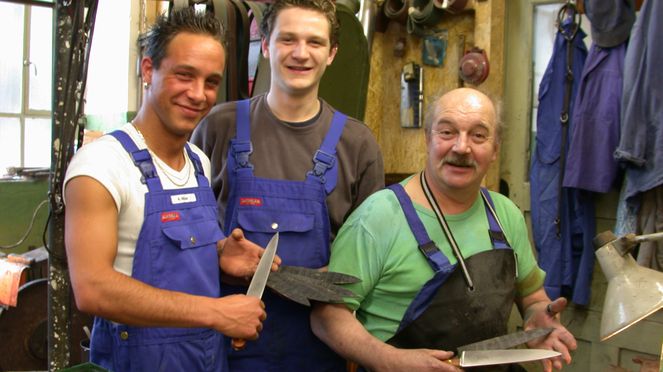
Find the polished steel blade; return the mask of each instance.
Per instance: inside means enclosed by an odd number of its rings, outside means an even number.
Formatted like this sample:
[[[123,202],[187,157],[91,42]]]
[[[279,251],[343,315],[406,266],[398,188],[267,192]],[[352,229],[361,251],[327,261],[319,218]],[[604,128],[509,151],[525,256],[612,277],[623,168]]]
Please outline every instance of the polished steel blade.
[[[273,260],[277,249],[279,237],[278,231],[270,240],[260,260],[254,275],[248,288],[246,295],[261,298],[270,273]]]
[[[457,348],[459,352],[463,351],[476,350],[507,349],[514,347],[532,340],[549,334],[554,328],[536,328],[525,331],[520,331],[497,337],[462,346]]]
[[[542,349],[510,349],[506,350],[487,350],[465,351],[461,352],[460,362],[460,366],[465,367],[469,367],[491,365],[516,363],[530,361],[545,359],[555,357],[560,355],[560,352]]]

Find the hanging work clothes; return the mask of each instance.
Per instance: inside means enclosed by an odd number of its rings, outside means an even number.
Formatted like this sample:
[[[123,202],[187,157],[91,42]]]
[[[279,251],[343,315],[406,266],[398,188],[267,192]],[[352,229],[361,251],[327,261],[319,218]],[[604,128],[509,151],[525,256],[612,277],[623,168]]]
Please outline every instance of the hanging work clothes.
[[[638,225],[637,234],[651,234],[663,231],[663,185],[642,193],[641,207],[638,214]],[[638,249],[637,261],[639,265],[663,272],[663,241],[659,240],[654,240],[640,243]]]
[[[626,183],[626,201],[639,193],[663,184],[663,122],[663,72],[660,67],[663,62],[663,49],[660,44],[663,39],[663,1],[645,1],[633,27],[624,64],[624,81],[621,111],[621,136],[615,157],[625,165]]]
[[[546,273],[544,287],[549,297],[555,299],[561,296],[569,297],[573,302],[582,305],[588,305],[592,271],[594,261],[592,241],[595,232],[594,209],[592,194],[581,190],[569,188],[560,188],[562,153],[562,129],[560,118],[564,103],[567,62],[567,46],[570,42],[573,48],[570,66],[574,76],[569,105],[569,117],[573,117],[573,102],[578,90],[579,79],[587,56],[587,50],[583,41],[585,34],[580,28],[574,38],[567,40],[561,32],[557,33],[551,58],[539,87],[539,105],[537,119],[536,147],[533,153],[530,180],[533,237],[538,254],[539,265]],[[566,34],[571,35],[573,26],[570,19],[566,19],[561,26]],[[567,133],[573,133],[572,122]],[[568,137],[563,149],[568,149]]]
[[[615,236],[620,236],[637,231],[637,225],[638,223],[637,218],[640,207],[640,198],[637,197],[626,200],[626,183],[624,178],[622,176],[622,184],[617,204],[616,218],[615,225],[613,229]]]
[[[571,120],[572,129],[568,154],[564,176],[563,186],[603,193],[610,191],[614,185],[618,172],[618,164],[613,155],[619,142],[620,120],[620,108],[622,93],[624,62],[627,42],[612,48],[603,48],[593,43],[587,57],[580,82]]]
[[[591,24],[591,35],[593,43],[598,46],[604,48],[613,48],[623,43],[628,40],[632,27],[636,17],[634,0],[584,0],[585,13]]]

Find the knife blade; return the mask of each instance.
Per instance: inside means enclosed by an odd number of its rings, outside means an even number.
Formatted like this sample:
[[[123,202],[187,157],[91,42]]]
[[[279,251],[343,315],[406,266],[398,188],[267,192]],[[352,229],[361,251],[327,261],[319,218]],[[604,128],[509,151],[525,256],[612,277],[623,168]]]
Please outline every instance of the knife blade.
[[[341,303],[344,297],[356,297],[355,293],[337,284],[351,283],[355,283],[360,280],[356,277],[336,272],[322,271],[314,269],[302,267],[280,265],[278,271],[271,272],[266,285],[279,294],[288,299],[306,306],[311,306],[310,300],[329,303]]]
[[[545,336],[552,332],[553,328],[537,328],[525,331],[520,331],[505,335],[496,337],[473,343],[458,347],[457,349],[460,353],[462,351],[477,350],[504,349],[511,348],[537,338]]]
[[[265,288],[277,248],[279,239],[279,233],[277,232],[270,240],[259,262],[248,288],[246,295],[261,298]]]
[[[505,349],[503,350],[473,350],[460,352],[460,357],[448,360],[447,362],[455,366],[466,367],[472,367],[515,363],[547,359],[561,355],[561,353],[555,351],[542,349]]]
[[[279,238],[279,233],[277,232],[270,240],[259,262],[248,288],[246,295],[261,298],[263,293],[270,273],[273,260],[277,249]],[[240,350],[246,345],[246,340],[237,338],[232,338],[232,347],[236,350]]]

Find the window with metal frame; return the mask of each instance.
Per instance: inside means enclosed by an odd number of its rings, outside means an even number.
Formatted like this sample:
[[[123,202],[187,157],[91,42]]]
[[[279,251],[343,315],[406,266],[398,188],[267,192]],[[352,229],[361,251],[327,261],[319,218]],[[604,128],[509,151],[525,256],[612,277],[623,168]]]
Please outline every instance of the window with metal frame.
[[[52,11],[50,7],[24,5],[0,2],[0,34],[4,35],[3,40],[3,56],[0,60],[0,121],[0,175],[4,174],[7,167],[46,167],[50,165],[52,65]]]
[[[41,5],[26,5],[15,2],[4,2],[0,0],[0,32],[3,36],[3,56],[0,60],[0,179],[18,168],[49,168],[51,164],[51,125],[53,46],[53,5],[48,3]],[[135,97],[129,97],[131,61],[130,54],[134,50],[131,33],[137,30],[137,17],[131,17],[132,2],[128,0],[100,0],[96,17],[86,89],[86,101],[85,112],[95,129],[104,130],[125,122],[129,103]]]

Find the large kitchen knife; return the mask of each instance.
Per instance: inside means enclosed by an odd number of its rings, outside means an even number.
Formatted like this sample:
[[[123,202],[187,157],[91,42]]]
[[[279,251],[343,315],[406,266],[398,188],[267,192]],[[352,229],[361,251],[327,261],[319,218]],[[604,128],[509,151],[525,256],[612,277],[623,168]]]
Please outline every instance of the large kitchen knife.
[[[497,337],[492,338],[458,347],[458,351],[480,350],[503,349],[508,349],[530,341],[537,338],[545,336],[552,332],[553,328],[536,328],[526,331],[520,331]]]
[[[561,355],[559,352],[542,349],[507,349],[505,350],[479,350],[463,351],[459,353],[460,357],[448,360],[447,362],[455,366],[466,367],[474,367],[492,365],[507,364],[525,362],[546,359]]]
[[[278,231],[270,240],[259,262],[248,288],[246,295],[261,298],[263,293],[270,273],[273,260],[277,249],[279,237]],[[232,338],[232,349],[239,350],[243,349],[246,343],[245,339]]]

